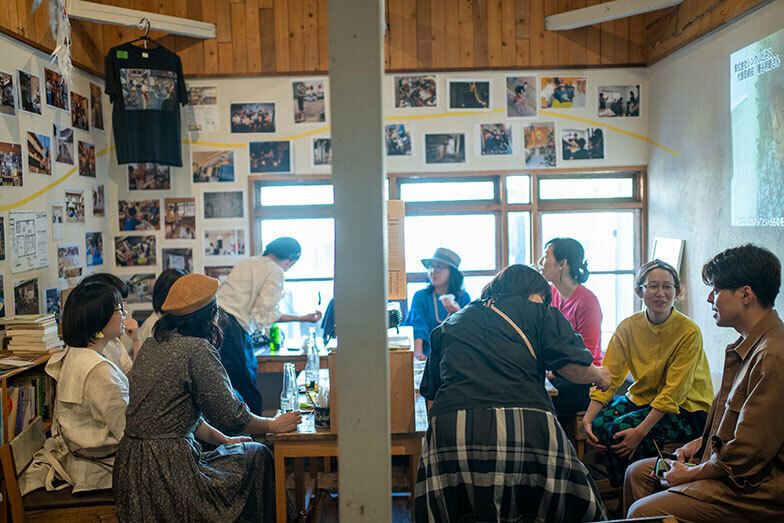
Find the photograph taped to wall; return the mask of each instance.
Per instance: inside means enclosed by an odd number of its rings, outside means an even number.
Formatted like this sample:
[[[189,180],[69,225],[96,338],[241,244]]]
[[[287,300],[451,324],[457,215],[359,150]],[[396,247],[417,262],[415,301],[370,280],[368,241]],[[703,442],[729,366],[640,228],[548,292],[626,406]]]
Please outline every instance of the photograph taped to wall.
[[[22,161],[22,152],[21,144],[16,144],[4,142],[0,142],[0,186],[7,187],[23,187]]]
[[[59,320],[61,312],[61,297],[59,288],[53,288],[45,289],[44,297],[45,301],[45,314],[54,314],[57,320]]]
[[[60,299],[61,307],[65,305],[67,303],[67,299],[73,288],[69,287],[70,288],[62,289],[60,291]]]
[[[68,112],[68,87],[63,76],[59,73],[48,68],[44,68],[44,73],[46,98],[46,102],[48,106]]]
[[[555,134],[555,127],[553,122],[536,122],[524,126],[524,131],[525,167],[531,169],[551,167],[555,167],[557,162]]]
[[[89,114],[88,101],[86,97],[72,91],[71,92],[71,116],[72,126],[85,131],[89,131]]]
[[[147,319],[154,311],[153,309],[149,308],[134,308],[133,310],[129,311],[131,315],[131,318],[137,321],[138,325],[142,325]]]
[[[179,198],[164,198],[165,220],[165,239],[195,239],[196,230],[195,225],[195,198],[191,197],[183,197]]]
[[[156,237],[153,234],[144,236],[115,236],[115,257],[116,265],[121,267],[142,266],[154,266],[157,264],[156,247]]]
[[[537,76],[506,76],[506,85],[507,117],[514,118],[535,118],[538,113],[537,106],[538,102],[537,97]]]
[[[152,296],[156,275],[153,273],[139,273],[141,274],[119,275],[119,277],[128,285],[129,291],[128,297],[125,301],[129,304],[147,304],[152,302]]]
[[[177,73],[172,71],[153,69],[127,68],[120,68],[120,78],[123,94],[123,102],[125,110],[150,110],[173,111],[177,109],[176,91]]]
[[[430,164],[449,163],[465,163],[466,159],[465,142],[465,133],[442,133],[428,134],[424,134],[426,157],[426,163]]]
[[[311,148],[312,152],[312,167],[317,167],[330,166],[332,163],[331,138],[312,138]]]
[[[218,192],[203,192],[203,218],[210,219],[244,218],[244,195],[243,191],[220,191]]]
[[[78,140],[78,147],[79,175],[82,176],[96,178],[96,163],[95,148],[94,144]]]
[[[736,226],[773,226],[784,227],[784,192],[782,188],[782,175],[784,167],[784,68],[781,64],[784,53],[784,28],[777,32],[732,54],[730,58],[730,102],[733,174],[731,180],[731,225]]]
[[[92,187],[93,217],[101,217],[105,216],[105,189],[103,184],[93,184]]]
[[[292,82],[292,86],[294,106],[294,124],[325,122],[325,79],[310,79],[308,80],[299,80]]]
[[[6,257],[5,250],[5,228],[4,217],[0,217],[0,261],[4,261]]]
[[[10,211],[9,216],[9,228],[11,273],[19,273],[34,269],[45,267],[49,265],[49,217],[47,212],[37,211]]]
[[[204,231],[204,255],[208,257],[215,256],[245,256],[245,231],[242,229],[229,228],[231,229],[209,229]]]
[[[81,277],[82,273],[82,265],[80,261],[78,244],[74,243],[69,243],[65,244],[59,244],[57,249],[58,263],[58,278],[62,281]]]
[[[192,151],[191,155],[192,175],[192,179],[194,183],[220,182],[232,182],[235,180],[234,167],[234,152],[231,150],[212,150],[208,151]]]
[[[90,111],[91,119],[90,121],[93,129],[104,130],[103,103],[103,92],[100,86],[90,82]]]
[[[400,108],[437,107],[437,84],[435,75],[405,75],[405,76],[394,76],[395,104],[395,108]]]
[[[41,83],[39,77],[22,70],[17,70],[17,75],[19,92],[18,105],[19,109],[28,113],[37,115],[41,115],[41,106],[42,102],[40,88]]]
[[[58,124],[53,124],[54,151],[56,162],[70,165],[74,165],[74,133],[72,128],[56,125]]]
[[[290,141],[271,141],[267,142],[249,142],[249,171],[252,173],[289,173],[292,171],[291,152],[291,145]]]
[[[234,266],[204,266],[204,274],[210,277],[215,278],[219,280],[221,284],[224,283]]]
[[[579,129],[562,129],[561,132],[562,159],[566,161],[579,160],[604,159],[605,155],[605,131],[601,128],[583,128]]]
[[[52,208],[51,218],[52,228],[52,236],[53,240],[62,240],[64,237],[65,207],[64,202],[56,201],[52,201]]]
[[[103,249],[102,232],[86,232],[85,235],[86,257],[86,266],[92,266],[103,265]]]
[[[33,174],[52,175],[51,137],[47,135],[27,131],[27,172]]]
[[[188,273],[193,273],[193,250],[190,248],[162,248],[162,270],[173,269],[180,269]]]
[[[477,149],[481,156],[513,155],[513,140],[512,125],[501,123],[495,124],[476,124]]]
[[[218,86],[188,86],[189,103],[185,107],[186,125],[189,132],[219,132]]]
[[[15,280],[13,284],[14,300],[14,315],[32,314],[40,314],[40,305],[39,282],[37,277],[18,280]]]
[[[66,223],[84,223],[85,219],[85,206],[83,189],[67,188],[65,191],[66,217]]]
[[[0,318],[6,317],[6,305],[4,283],[4,275],[0,273]],[[5,325],[0,325],[0,331],[5,329]]]
[[[586,108],[587,77],[583,76],[561,76],[557,77],[543,76],[540,79],[541,91],[540,89],[541,109],[555,109]]]
[[[253,102],[251,103],[231,103],[230,109],[231,133],[275,133],[275,103],[263,102]]]
[[[160,230],[160,200],[156,199],[148,200],[118,200],[119,231],[135,231]]]
[[[0,70],[0,114],[10,116],[16,116],[16,110],[15,93],[13,75],[4,71]]]
[[[641,90],[640,85],[613,86],[600,86],[597,88],[598,96],[598,117],[639,117],[641,104]]]
[[[400,124],[391,124],[385,126],[385,134],[386,152],[387,156],[412,156],[413,152],[413,144],[412,135],[414,131],[412,124]]]
[[[171,190],[171,172],[169,166],[161,165],[155,163],[131,163],[127,165],[128,190]]]
[[[448,110],[487,110],[491,108],[491,80],[483,80],[450,79],[448,83],[449,101]]]

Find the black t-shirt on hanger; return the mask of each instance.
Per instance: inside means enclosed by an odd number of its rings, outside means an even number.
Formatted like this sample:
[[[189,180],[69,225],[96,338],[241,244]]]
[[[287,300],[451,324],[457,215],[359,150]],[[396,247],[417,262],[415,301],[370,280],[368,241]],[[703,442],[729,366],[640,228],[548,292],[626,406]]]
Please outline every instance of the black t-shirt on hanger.
[[[181,61],[176,54],[161,46],[145,49],[126,43],[112,48],[106,57],[106,85],[105,90],[113,104],[112,120],[117,159],[119,164],[142,162],[153,162],[163,165],[182,166],[179,105],[187,103],[188,96],[183,76]]]

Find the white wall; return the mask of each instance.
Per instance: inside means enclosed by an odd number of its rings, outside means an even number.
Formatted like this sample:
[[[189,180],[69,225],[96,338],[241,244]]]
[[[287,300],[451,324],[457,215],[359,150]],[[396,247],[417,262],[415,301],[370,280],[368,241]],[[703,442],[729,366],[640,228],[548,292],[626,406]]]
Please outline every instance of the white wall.
[[[723,249],[749,242],[764,246],[772,250],[780,259],[784,259],[784,231],[775,227],[734,227],[730,225],[730,188],[732,172],[731,134],[729,104],[729,58],[732,53],[775,32],[784,26],[784,0],[777,0],[738,21],[656,64],[649,69],[650,106],[655,108],[649,118],[649,137],[675,149],[681,154],[677,157],[655,148],[650,148],[649,175],[649,239],[659,236],[685,239],[683,273],[687,291],[683,309],[701,326],[712,372],[722,371],[724,347],[738,336],[735,331],[715,327],[709,305],[705,301],[708,290],[700,279],[702,264]],[[780,294],[776,304],[779,311],[784,305],[784,297]]]
[[[108,183],[110,153],[96,157],[97,178],[82,177],[76,171],[64,181],[31,201],[13,210],[20,211],[45,211],[51,216],[51,201],[64,201],[64,188],[84,189],[85,200],[85,224],[65,224],[63,240],[53,241],[50,229],[49,266],[41,269],[19,273],[11,273],[10,252],[11,245],[8,224],[9,210],[0,212],[5,221],[5,237],[6,259],[0,262],[2,272],[7,316],[14,314],[13,299],[13,281],[38,277],[41,297],[41,313],[45,310],[44,292],[46,288],[58,287],[67,288],[66,284],[58,281],[57,244],[78,243],[81,264],[85,265],[85,232],[103,232],[104,250],[104,266],[83,267],[83,274],[113,270],[108,221],[110,202],[106,201],[106,218],[92,216],[92,202],[91,189],[94,184]],[[15,74],[15,69],[22,69],[41,78],[42,115],[38,116],[17,110],[17,117],[0,114],[0,141],[22,144],[23,164],[26,171],[27,140],[25,135],[29,130],[52,137],[54,123],[71,128],[71,114],[45,105],[44,67],[57,70],[51,63],[51,57],[0,34],[0,70],[14,75],[16,95],[18,101],[18,78]],[[52,157],[53,175],[23,174],[23,187],[0,187],[0,208],[12,205],[55,182],[75,167],[55,162]],[[97,153],[106,148],[111,131],[111,120],[107,96],[103,95],[105,132],[91,129],[89,133],[76,128],[74,135],[74,159],[77,164],[78,140],[94,143]],[[76,69],[73,78],[73,91],[90,98],[89,82],[103,86],[103,80]]]

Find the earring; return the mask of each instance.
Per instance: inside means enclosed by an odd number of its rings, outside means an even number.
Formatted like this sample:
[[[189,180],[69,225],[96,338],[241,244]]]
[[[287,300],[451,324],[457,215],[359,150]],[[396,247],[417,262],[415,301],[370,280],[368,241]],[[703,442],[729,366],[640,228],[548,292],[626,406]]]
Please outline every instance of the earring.
[[[100,331],[95,334],[95,338],[100,339],[104,338],[104,334]]]
[[[563,273],[563,269],[561,266],[559,274],[559,282],[563,281],[562,280]]]

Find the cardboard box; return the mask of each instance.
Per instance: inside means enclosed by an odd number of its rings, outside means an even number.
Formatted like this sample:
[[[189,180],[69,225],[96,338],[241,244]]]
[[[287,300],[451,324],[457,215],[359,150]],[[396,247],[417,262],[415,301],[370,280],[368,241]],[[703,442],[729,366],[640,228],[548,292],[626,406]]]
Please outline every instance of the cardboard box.
[[[389,352],[390,380],[390,420],[392,433],[410,433],[415,431],[415,398],[413,364],[413,350],[393,350]],[[340,351],[330,352],[328,359],[330,378],[330,395],[329,393],[331,432],[337,432],[338,420],[337,381],[331,378],[336,375],[336,358]]]

